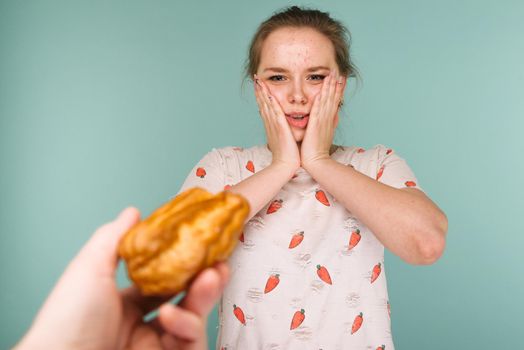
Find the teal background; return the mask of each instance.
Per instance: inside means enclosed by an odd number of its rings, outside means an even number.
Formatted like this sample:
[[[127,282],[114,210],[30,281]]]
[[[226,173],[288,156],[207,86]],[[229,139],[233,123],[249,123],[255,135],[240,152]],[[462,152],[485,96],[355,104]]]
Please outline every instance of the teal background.
[[[124,206],[135,205],[145,216],[175,193],[192,167],[210,148],[230,145],[247,146],[264,142],[264,132],[249,83],[241,91],[241,74],[248,42],[258,24],[274,11],[290,3],[279,1],[190,2],[158,1],[0,1],[0,348],[9,348],[20,338],[66,265],[99,225],[112,219]],[[386,257],[394,339],[397,349],[501,349],[521,347],[524,324],[523,230],[521,221],[524,211],[523,172],[524,132],[524,1],[341,1],[302,2],[329,12],[348,26],[353,36],[353,55],[363,77],[363,85],[347,93],[344,117],[336,142],[371,147],[379,142],[395,149],[411,166],[425,191],[448,214],[449,226],[446,253],[432,266],[410,266],[388,252]],[[216,313],[212,314],[209,326],[210,349],[216,336]],[[127,284],[122,268],[118,273],[120,285]]]

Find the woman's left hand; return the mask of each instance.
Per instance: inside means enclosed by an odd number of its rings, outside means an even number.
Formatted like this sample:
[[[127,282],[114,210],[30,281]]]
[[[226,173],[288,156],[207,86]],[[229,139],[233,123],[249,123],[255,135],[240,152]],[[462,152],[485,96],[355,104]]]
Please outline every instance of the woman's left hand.
[[[320,92],[316,95],[314,100],[305,134],[300,148],[301,166],[306,170],[320,161],[331,158],[329,153],[332,143],[335,129],[338,123],[338,112],[345,85],[345,78],[342,76],[338,76],[333,69],[328,76],[323,80],[323,84]]]

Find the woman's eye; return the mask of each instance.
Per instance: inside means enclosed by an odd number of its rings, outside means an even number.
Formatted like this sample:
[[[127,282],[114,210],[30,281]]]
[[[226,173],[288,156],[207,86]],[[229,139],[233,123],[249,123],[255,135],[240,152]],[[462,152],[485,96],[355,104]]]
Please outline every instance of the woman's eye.
[[[325,75],[315,74],[316,75],[312,75],[310,76],[311,80],[317,80],[322,81],[325,77]]]
[[[269,76],[269,80],[274,81],[281,81],[285,78],[281,75],[275,75],[270,77]]]

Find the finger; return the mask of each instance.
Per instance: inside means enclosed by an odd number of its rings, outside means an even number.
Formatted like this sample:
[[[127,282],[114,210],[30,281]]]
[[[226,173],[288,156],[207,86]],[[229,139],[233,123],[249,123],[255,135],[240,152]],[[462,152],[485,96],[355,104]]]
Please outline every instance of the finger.
[[[315,120],[318,116],[320,109],[320,93],[318,93],[315,97],[313,102],[312,107],[310,114],[310,121]]]
[[[327,77],[323,80],[321,88],[319,94],[318,104],[318,108],[315,114],[311,113],[310,117],[310,119],[312,114],[313,116],[313,120],[320,118],[322,118],[322,116],[325,112],[326,102],[328,94],[328,90],[332,75],[332,71],[331,70]]]
[[[333,69],[332,73],[333,73],[330,81],[328,90],[327,95],[328,93],[324,106],[324,111],[322,114],[323,117],[333,121],[335,115],[338,108],[340,97],[337,96],[337,89],[339,85],[338,83],[339,79],[335,71]]]
[[[124,234],[140,220],[140,214],[137,208],[129,207],[122,211],[116,219],[104,225],[97,229],[89,243],[90,245],[97,246],[97,248],[108,249],[110,253],[113,253],[112,258],[117,258],[117,251],[116,249],[120,240]]]
[[[222,262],[219,263],[214,266],[215,270],[216,269],[220,276],[220,289],[223,290],[229,281],[230,275],[230,271],[229,267],[226,263]]]
[[[163,333],[160,340],[161,341],[162,347],[161,349],[182,349],[182,345],[181,343],[185,341],[181,340],[178,340],[172,335],[168,333]]]
[[[330,117],[331,116],[331,112],[336,84],[336,73],[333,69],[330,73],[330,79],[327,88],[324,104],[324,113],[322,113],[322,116],[326,117]]]
[[[270,98],[271,96],[269,106],[274,116],[279,120],[284,121],[285,119],[285,114],[278,100],[272,96],[270,95],[269,94]]]
[[[259,83],[255,83],[255,91],[258,107],[259,105],[259,112],[265,128],[266,134],[269,140],[274,133],[274,123],[269,120],[273,118],[267,115],[271,114],[270,113],[266,103],[262,101],[263,97],[262,95],[261,88],[258,84]]]
[[[262,104],[263,103],[262,98],[260,91],[260,85],[259,85],[257,76],[255,74],[253,83],[255,96],[257,104],[259,108],[260,113],[261,112]]]
[[[205,319],[203,319],[194,313],[179,306],[167,303],[160,307],[158,317],[158,321],[163,329],[168,333],[178,338],[190,341],[196,341],[204,335],[205,331]]]
[[[254,83],[255,95],[256,100],[259,108],[259,112],[262,118],[267,130],[267,126],[268,112],[267,104],[266,104],[262,95],[261,88],[258,82],[257,78]]]
[[[270,113],[269,114],[272,118],[276,118],[278,116],[278,112],[277,114],[273,105],[275,100],[273,96],[271,94],[268,88],[263,81],[259,80],[260,88],[261,86],[261,91],[264,101],[267,105]]]
[[[332,105],[334,101],[337,84],[338,80],[338,76],[337,76],[335,71],[333,71],[333,74],[330,81],[328,92],[328,102],[327,100],[330,110]]]
[[[277,99],[272,96],[266,84],[262,81],[258,79],[259,86],[259,90],[260,94],[263,99],[264,103],[268,109],[268,126],[267,124],[266,129],[268,136],[268,140],[273,134],[276,138],[277,136],[274,135],[282,135],[282,132],[287,133],[289,136],[292,130],[286,120],[285,114],[280,104]]]
[[[120,293],[124,301],[136,306],[142,313],[144,315],[158,308],[158,307],[172,299],[172,296],[144,296],[136,286],[133,285],[121,291]]]
[[[329,114],[334,122],[335,126],[338,125],[338,112],[341,106],[341,102],[343,94],[344,86],[344,76],[337,76],[335,85],[333,89],[333,97],[329,104]]]
[[[270,112],[271,117],[272,115],[272,120],[282,127],[290,130],[289,124],[287,123],[285,114],[280,104],[277,99],[272,96],[267,86],[261,81],[261,87],[262,85],[263,92],[266,97],[266,101],[268,105]]]
[[[320,93],[320,101],[321,105],[324,105],[327,97],[328,95],[329,84],[330,84],[332,76],[332,72],[331,70],[329,74],[323,81],[323,82]]]
[[[338,79],[336,87],[334,102],[336,103],[336,108],[337,110],[340,106],[341,108],[340,103],[342,99],[345,86],[345,80],[346,80],[344,76],[340,76]]]
[[[180,304],[183,308],[193,312],[199,316],[203,317],[207,317],[207,316],[213,308],[215,304],[219,299],[222,293],[224,284],[221,280],[221,275],[216,269],[208,268],[200,273],[191,285],[185,297]]]
[[[271,117],[272,119],[271,111],[269,105],[269,100],[265,94],[262,86],[262,82],[258,79],[256,79],[256,85],[255,87],[256,91],[257,103],[258,103],[261,110],[260,110],[262,117],[267,119],[268,121]]]
[[[158,334],[155,329],[152,328],[145,324],[141,324],[136,326],[131,334],[131,336],[127,343],[127,348],[136,349],[159,349],[162,345],[159,338]]]
[[[121,239],[127,231],[140,221],[140,212],[135,207],[128,207],[122,211],[116,219],[98,228],[90,239],[82,249],[75,260],[81,266],[93,268],[101,276],[106,275],[113,276],[117,266],[118,258],[118,253],[117,248]]]

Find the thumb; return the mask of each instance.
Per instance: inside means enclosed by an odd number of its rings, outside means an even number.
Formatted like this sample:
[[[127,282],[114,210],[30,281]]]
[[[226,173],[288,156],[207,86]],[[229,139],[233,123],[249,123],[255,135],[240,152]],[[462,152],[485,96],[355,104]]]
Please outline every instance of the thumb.
[[[91,265],[98,273],[113,275],[117,265],[118,259],[118,245],[121,239],[127,231],[140,221],[140,214],[137,208],[129,207],[120,212],[116,219],[99,227],[95,232],[91,238],[85,245],[75,260],[82,266],[87,266]]]
[[[179,305],[201,317],[207,317],[212,310],[217,301],[219,300],[229,278],[229,268],[223,263],[222,263],[215,266],[215,268],[208,268],[201,272],[191,284],[185,297]]]

